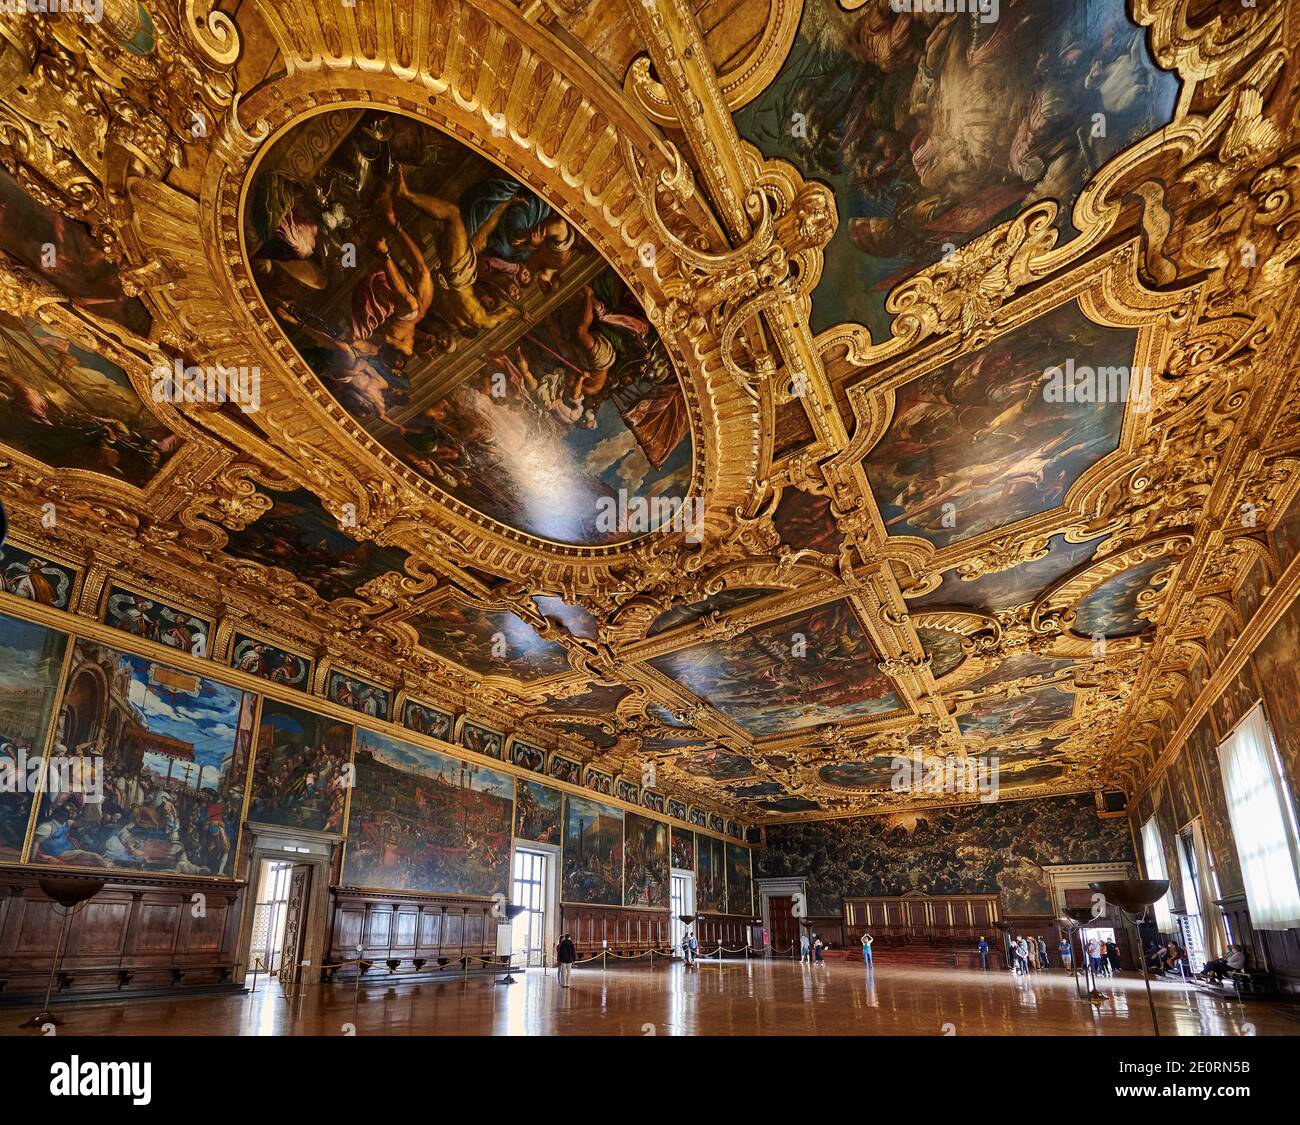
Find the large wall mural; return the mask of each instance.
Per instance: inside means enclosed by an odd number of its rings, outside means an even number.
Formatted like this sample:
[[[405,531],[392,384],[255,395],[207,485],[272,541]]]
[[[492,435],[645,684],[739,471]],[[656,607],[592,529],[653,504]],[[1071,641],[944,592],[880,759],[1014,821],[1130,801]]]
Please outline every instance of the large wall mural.
[[[21,856],[35,789],[34,781],[43,757],[67,645],[67,635],[5,615],[0,615],[0,861],[17,861]]]
[[[315,154],[317,128],[310,122],[288,132],[263,159],[249,195],[245,235],[263,297],[306,361],[341,405],[400,461],[462,502],[513,528],[563,543],[598,544],[629,538],[629,528],[601,523],[597,502],[687,496],[694,472],[686,404],[673,365],[635,298],[568,220],[489,162],[426,124],[386,111],[337,111],[334,146]]]
[[[697,882],[696,887],[696,910],[702,913],[723,913],[727,910],[726,887],[725,850],[723,841],[701,834],[695,833]]]
[[[526,779],[516,779],[515,816],[515,835],[522,840],[558,846],[562,840],[562,823],[564,794],[560,791]]]
[[[102,758],[102,800],[90,800],[84,792],[52,792],[43,799],[28,861],[50,866],[103,868],[180,875],[233,876],[257,696],[195,674],[86,640],[77,641],[62,700],[61,741],[69,756]]]
[[[562,898],[568,902],[611,905],[622,905],[624,839],[623,834],[625,813],[619,808],[581,797],[565,795],[565,832],[564,836]]]
[[[484,896],[508,892],[514,793],[514,777],[391,737],[360,729],[355,740],[355,783],[351,794],[342,881],[347,886],[412,893],[443,893]]]
[[[1052,910],[1042,866],[1053,864],[1133,862],[1127,819],[1099,819],[1091,795],[928,810],[915,813],[768,826],[765,847],[754,854],[755,878],[807,877],[811,915],[840,915],[842,897],[900,895],[913,890],[928,894],[1000,893],[1006,914],[1046,914]]]
[[[753,894],[750,850],[740,845],[727,841],[724,846],[726,862],[726,900],[728,913],[735,915],[751,914],[753,910]]]
[[[248,817],[249,821],[331,833],[343,832],[347,788],[349,784],[353,729],[351,725],[290,705],[267,699],[261,714]]]
[[[1030,0],[1003,0],[993,21],[944,6],[869,0],[849,11],[833,0],[807,0],[797,39],[776,81],[737,115],[738,129],[767,155],[785,159],[834,188],[840,213],[839,229],[826,249],[826,267],[812,307],[814,332],[842,321],[861,321],[879,338],[889,333],[884,298],[895,284],[1042,198],[1060,202],[1059,228],[1071,232],[1070,210],[1086,180],[1114,154],[1163,125],[1172,115],[1179,83],[1152,63],[1143,30],[1128,21],[1124,0],[1088,0],[1048,7]]]
[[[243,823],[330,834],[346,841],[340,885],[371,891],[479,896],[507,893],[512,839],[562,848],[565,901],[668,909],[672,863],[694,867],[696,835],[687,830],[670,842],[668,822],[558,789],[275,699],[263,699],[257,728],[258,695],[88,639],[78,640],[65,663],[68,634],[0,613],[0,861],[22,862],[27,839],[28,862],[40,865],[192,876],[243,877],[236,851]],[[722,852],[723,841],[700,834],[699,845],[710,857],[705,902],[724,912],[729,878],[740,903],[749,859]],[[48,737],[59,772],[47,774],[42,796],[35,783]],[[246,639],[241,653],[273,664],[277,653]],[[238,671],[264,676],[242,659]],[[623,785],[629,799],[640,797],[638,787]],[[409,702],[434,716],[444,713]]]
[[[1252,655],[1258,683],[1266,686],[1265,709],[1287,776],[1298,820],[1300,820],[1300,672],[1297,668],[1297,656],[1300,652],[1300,601],[1294,601]]]
[[[624,875],[624,905],[666,908],[670,903],[670,874],[669,827],[666,823],[629,812],[625,814]]]

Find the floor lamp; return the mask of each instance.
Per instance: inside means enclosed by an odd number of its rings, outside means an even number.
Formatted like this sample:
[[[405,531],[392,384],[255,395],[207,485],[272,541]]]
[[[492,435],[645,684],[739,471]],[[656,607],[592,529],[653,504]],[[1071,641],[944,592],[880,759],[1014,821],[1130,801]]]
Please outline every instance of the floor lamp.
[[[1141,933],[1138,923],[1152,905],[1164,897],[1169,888],[1169,880],[1120,880],[1089,883],[1090,889],[1101,896],[1107,904],[1114,904],[1123,920],[1134,926],[1138,934],[1138,958],[1140,962],[1155,1036],[1160,1037],[1160,1032],[1150,984],[1148,968],[1145,953],[1141,945]]]
[[[43,877],[38,880],[39,887],[62,918],[59,936],[41,1011],[21,1023],[20,1028],[41,1028],[50,1024],[61,1026],[63,1021],[54,1016],[50,1010],[50,1002],[56,976],[61,966],[71,919],[80,907],[104,887],[106,881],[98,878],[70,877]]]
[[[1061,919],[1068,923],[1072,933],[1078,933],[1079,958],[1084,970],[1084,986],[1088,990],[1085,998],[1091,1001],[1104,1000],[1108,997],[1100,992],[1096,986],[1096,977],[1091,965],[1091,959],[1088,955],[1084,935],[1086,923],[1096,920],[1091,906],[1067,907]]]
[[[684,944],[691,936],[691,927],[694,923],[697,916],[694,914],[685,914],[677,916],[684,926],[683,939]],[[694,958],[687,960],[687,951],[683,949],[683,959],[685,967],[690,967],[694,962]]]
[[[525,905],[509,904],[504,907],[505,919],[498,922],[497,933],[497,955],[506,957],[504,977],[494,982],[498,984],[511,985],[517,983],[513,976],[513,920],[526,910]]]

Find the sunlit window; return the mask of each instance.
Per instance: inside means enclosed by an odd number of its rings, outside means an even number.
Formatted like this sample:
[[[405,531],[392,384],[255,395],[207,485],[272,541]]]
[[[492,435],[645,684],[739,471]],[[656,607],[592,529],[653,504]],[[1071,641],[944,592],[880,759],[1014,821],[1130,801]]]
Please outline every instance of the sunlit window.
[[[1219,758],[1232,830],[1237,849],[1252,924],[1256,929],[1281,930],[1300,927],[1300,856],[1294,807],[1281,767],[1280,759],[1261,705],[1256,705],[1219,747]]]
[[[1146,821],[1142,829],[1142,840],[1144,856],[1148,877],[1154,880],[1169,879],[1164,853],[1156,818],[1153,816]],[[1168,934],[1173,932],[1174,925],[1170,907],[1171,899],[1168,891],[1155,905],[1155,917],[1158,931]]]

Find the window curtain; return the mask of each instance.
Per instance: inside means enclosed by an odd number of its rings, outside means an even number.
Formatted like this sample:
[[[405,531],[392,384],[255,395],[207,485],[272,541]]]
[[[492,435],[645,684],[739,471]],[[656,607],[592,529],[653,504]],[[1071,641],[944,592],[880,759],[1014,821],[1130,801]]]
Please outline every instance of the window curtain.
[[[1253,927],[1265,930],[1300,928],[1300,856],[1294,811],[1262,705],[1257,704],[1219,747],[1218,752],[1231,827],[1241,865],[1244,887]]]
[[[1168,879],[1165,857],[1156,818],[1152,816],[1142,826],[1142,840],[1145,863],[1148,879]],[[1162,933],[1171,935],[1176,931],[1170,910],[1171,894],[1167,892],[1154,906],[1157,929]]]
[[[1211,868],[1211,861],[1206,843],[1202,820],[1198,818],[1192,822],[1193,844],[1197,857],[1197,877],[1199,884],[1206,958],[1213,959],[1225,956],[1227,943],[1222,914],[1215,900],[1220,897]]]

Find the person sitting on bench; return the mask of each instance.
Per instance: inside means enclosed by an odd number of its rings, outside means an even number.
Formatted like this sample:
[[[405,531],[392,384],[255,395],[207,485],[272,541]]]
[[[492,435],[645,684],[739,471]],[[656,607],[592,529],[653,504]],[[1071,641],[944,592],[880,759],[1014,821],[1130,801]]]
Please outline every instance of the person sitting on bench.
[[[1229,945],[1226,957],[1207,962],[1202,971],[1202,976],[1211,977],[1219,984],[1231,972],[1241,971],[1245,968],[1247,959],[1243,951],[1237,945]]]

